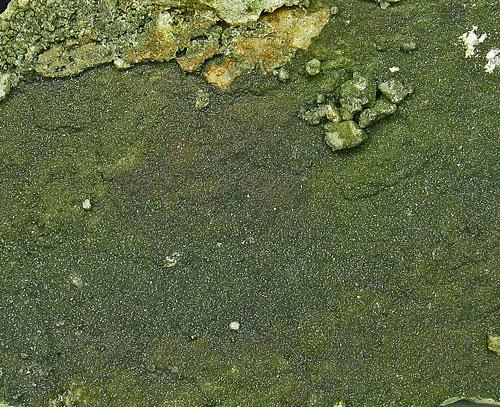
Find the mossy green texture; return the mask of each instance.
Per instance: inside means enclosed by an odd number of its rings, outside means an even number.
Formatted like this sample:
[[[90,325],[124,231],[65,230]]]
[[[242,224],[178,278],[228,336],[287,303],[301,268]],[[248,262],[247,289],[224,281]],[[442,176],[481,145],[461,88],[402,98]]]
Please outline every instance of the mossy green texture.
[[[379,98],[375,103],[373,107],[365,110],[360,114],[359,119],[359,125],[361,128],[365,128],[386,117],[391,115],[397,111],[397,105],[390,103],[386,98]]]
[[[374,103],[376,94],[376,87],[374,83],[372,83],[366,78],[357,72],[355,72],[352,79],[345,82],[341,86],[339,92],[339,102],[341,106],[340,111],[341,115],[344,120],[352,120],[355,114],[358,114],[365,106],[369,106]]]
[[[413,87],[398,80],[391,78],[391,79],[378,85],[378,87],[383,96],[384,96],[391,102],[395,104],[399,104],[409,95],[413,92]]]
[[[328,146],[334,151],[351,148],[360,145],[367,137],[366,132],[358,127],[357,123],[351,120],[347,120],[337,123],[328,123],[324,126],[325,134],[325,140]]]
[[[488,349],[500,355],[500,336],[490,335],[488,337]]]
[[[290,61],[298,49],[307,50],[313,38],[319,34],[329,19],[330,12],[325,8],[310,16],[299,5],[302,0],[241,0],[237,1],[217,0],[195,1],[143,0],[124,1],[108,0],[97,2],[82,0],[40,2],[39,0],[14,0],[0,17],[0,102],[25,75],[37,74],[48,77],[65,77],[79,74],[87,69],[112,62],[120,70],[140,62],[163,62],[176,59],[181,67],[188,72],[199,71],[206,61],[216,56],[223,56],[221,65],[214,61],[205,71],[206,80],[226,90],[232,81],[243,73],[259,67],[263,74],[268,74]],[[259,18],[263,12],[269,12],[266,16]]]
[[[101,406],[270,406],[334,405],[344,399],[348,406],[434,406],[455,395],[500,399],[498,386],[499,358],[484,341],[498,329],[498,119],[497,73],[486,75],[483,69],[484,48],[478,47],[479,58],[466,60],[456,38],[475,23],[491,35],[485,48],[500,41],[490,15],[500,12],[498,4],[482,0],[469,7],[460,2],[403,1],[385,11],[370,2],[336,1],[339,12],[307,54],[301,54],[287,66],[290,78],[284,84],[272,76],[240,78],[226,95],[209,88],[210,103],[203,111],[195,108],[197,91],[207,85],[197,76],[184,74],[173,64],[142,65],[123,72],[105,66],[68,79],[36,80],[21,85],[0,105],[0,372],[0,401],[15,406],[40,407],[66,398]],[[335,87],[343,73],[330,68],[313,77],[306,76],[303,65],[310,59],[347,61],[366,77],[391,78],[387,68],[396,65],[416,90],[395,116],[369,127],[370,139],[359,149],[333,154],[323,142],[321,132],[296,117],[299,110],[324,89]],[[410,39],[419,45],[412,53],[399,50]],[[229,322],[237,320],[241,324],[239,332],[229,331]],[[85,199],[92,200],[91,211],[81,207]]]

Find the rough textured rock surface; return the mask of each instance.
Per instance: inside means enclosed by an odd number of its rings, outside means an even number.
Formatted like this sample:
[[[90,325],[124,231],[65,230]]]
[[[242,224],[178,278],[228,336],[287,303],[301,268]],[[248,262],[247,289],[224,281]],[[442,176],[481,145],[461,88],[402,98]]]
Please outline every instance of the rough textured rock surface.
[[[187,1],[157,0],[109,0],[94,2],[87,0],[53,1],[49,2],[38,0],[13,0],[6,11],[0,17],[0,99],[4,98],[11,88],[17,84],[21,76],[32,70],[46,77],[63,77],[77,74],[92,66],[114,62],[117,67],[124,68],[142,61],[166,61],[177,58],[181,68],[189,72],[199,70],[207,60],[218,54],[224,55],[222,65],[214,65],[207,74],[207,80],[226,90],[233,79],[259,65],[262,73],[266,74],[290,60],[298,49],[308,49],[312,38],[319,34],[330,17],[327,8],[310,15],[298,7],[275,11],[283,6],[298,6],[302,0],[232,1],[222,0]],[[261,18],[263,12],[271,13]]]
[[[265,16],[261,19],[262,27],[255,30],[243,29],[234,32],[234,36],[228,40],[224,47],[226,56],[222,62],[212,64],[208,69],[205,76],[208,81],[226,91],[232,82],[244,72],[259,67],[260,72],[265,75],[269,74],[274,70],[290,61],[298,49],[307,50],[311,44],[312,39],[320,34],[325,25],[329,21],[330,13],[327,8],[311,14],[299,9],[284,9]]]
[[[271,12],[283,6],[290,6],[302,4],[302,0],[266,0],[262,1],[248,0],[202,0],[204,1],[192,2],[195,3],[202,3],[207,5],[214,9],[223,20],[230,24],[242,24],[257,20],[260,16],[262,12]]]

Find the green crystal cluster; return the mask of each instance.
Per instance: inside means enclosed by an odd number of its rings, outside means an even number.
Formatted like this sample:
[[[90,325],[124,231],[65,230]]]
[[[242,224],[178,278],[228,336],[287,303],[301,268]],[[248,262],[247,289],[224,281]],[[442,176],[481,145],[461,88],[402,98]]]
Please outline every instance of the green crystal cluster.
[[[355,147],[359,145],[369,137],[365,129],[382,119],[395,113],[405,98],[413,92],[413,88],[404,82],[393,78],[378,84],[374,81],[368,79],[355,71],[351,78],[346,80],[326,95],[317,96],[314,102],[304,107],[299,113],[299,117],[311,125],[323,124],[323,129],[326,143],[335,151]]]

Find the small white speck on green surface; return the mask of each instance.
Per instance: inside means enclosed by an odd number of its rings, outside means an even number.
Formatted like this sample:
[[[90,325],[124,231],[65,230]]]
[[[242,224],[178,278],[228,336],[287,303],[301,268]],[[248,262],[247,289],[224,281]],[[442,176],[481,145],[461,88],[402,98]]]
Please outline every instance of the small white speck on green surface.
[[[70,280],[71,284],[77,288],[82,288],[84,284],[82,279],[79,275],[75,274],[71,274],[70,276]]]
[[[237,321],[232,321],[229,325],[229,329],[233,331],[239,331],[240,327],[240,323]]]
[[[200,110],[205,108],[209,105],[210,101],[210,97],[209,93],[205,90],[201,89],[199,89],[196,94],[195,108],[200,109]]]
[[[171,255],[166,257],[165,260],[164,264],[166,268],[170,268],[175,267],[181,257],[180,253],[176,252],[175,252]]]
[[[82,206],[84,210],[88,210],[87,211],[91,209],[92,205],[91,200],[88,198],[86,199],[82,202]]]

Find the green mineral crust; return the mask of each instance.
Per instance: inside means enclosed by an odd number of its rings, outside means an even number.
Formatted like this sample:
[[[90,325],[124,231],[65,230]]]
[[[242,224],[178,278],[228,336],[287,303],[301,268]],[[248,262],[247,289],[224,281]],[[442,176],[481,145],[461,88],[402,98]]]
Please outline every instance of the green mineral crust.
[[[195,7],[198,6],[206,5],[215,10],[220,17],[229,24],[243,24],[252,21],[256,21],[260,16],[262,12],[271,12],[283,6],[292,6],[301,4],[303,0],[211,0],[191,1],[187,0],[182,3],[191,4]]]
[[[396,112],[398,107],[384,98],[381,98],[376,101],[374,106],[365,110],[360,114],[359,121],[359,125],[361,128],[365,128],[378,121]]]
[[[393,79],[376,84],[376,80],[368,78],[357,72],[353,72],[351,78],[344,81],[335,89],[330,89],[329,95],[317,95],[316,101],[305,106],[299,111],[298,116],[308,124],[312,126],[322,125],[324,137],[328,146],[334,151],[352,148],[358,146],[366,140],[369,134],[364,130],[384,118],[392,115],[398,110],[398,106],[413,92],[413,88],[404,81]]]
[[[490,335],[488,338],[488,349],[500,355],[500,336]]]
[[[325,126],[325,142],[335,151],[355,147],[362,143],[367,137],[366,133],[361,129],[358,126],[354,121],[345,121],[338,123],[327,123]]]
[[[77,74],[92,66],[113,62],[117,68],[125,68],[142,61],[165,61],[176,59],[182,69],[189,72],[201,70],[207,60],[216,55],[223,55],[222,60],[208,67],[205,74],[208,81],[226,91],[236,77],[257,67],[266,75],[290,61],[298,49],[307,49],[329,20],[330,12],[326,8],[310,14],[301,6],[302,0],[195,0],[104,0],[99,2],[88,0],[12,0],[7,9],[0,17],[0,100],[29,72],[34,71],[45,77],[63,77]]]

